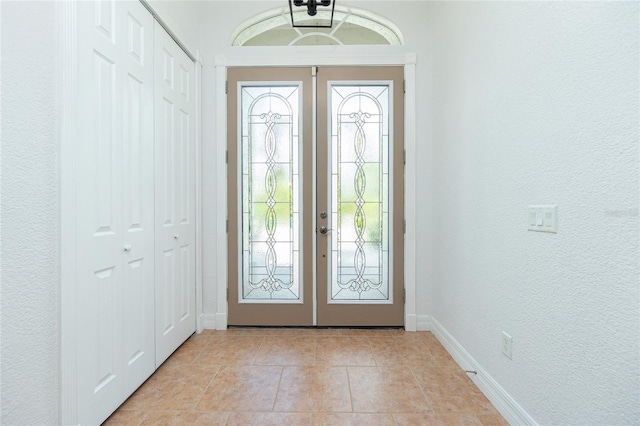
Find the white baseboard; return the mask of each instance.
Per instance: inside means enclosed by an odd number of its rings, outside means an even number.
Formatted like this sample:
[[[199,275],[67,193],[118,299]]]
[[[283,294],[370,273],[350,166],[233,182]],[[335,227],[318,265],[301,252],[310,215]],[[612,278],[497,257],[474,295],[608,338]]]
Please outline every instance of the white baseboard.
[[[405,322],[404,326],[406,331],[416,331],[417,321],[417,316],[414,314],[406,314],[405,317]]]
[[[430,315],[417,315],[417,325],[416,330],[419,331],[430,331],[432,330],[432,326],[431,317]]]
[[[435,318],[431,317],[430,320],[432,331],[435,336],[459,365],[463,370],[472,370],[478,373],[468,375],[472,380],[509,423],[513,425],[528,425],[537,426],[536,422],[475,360],[455,339]]]
[[[216,315],[214,314],[203,314],[204,319],[203,323],[204,329],[216,329]]]
[[[215,326],[214,328],[218,330],[226,330],[228,325],[227,318],[227,314],[225,313],[219,313],[215,314]]]
[[[196,333],[200,334],[204,329],[205,328],[204,324],[205,320],[205,313],[204,315],[203,313],[198,316],[197,315],[196,324]]]

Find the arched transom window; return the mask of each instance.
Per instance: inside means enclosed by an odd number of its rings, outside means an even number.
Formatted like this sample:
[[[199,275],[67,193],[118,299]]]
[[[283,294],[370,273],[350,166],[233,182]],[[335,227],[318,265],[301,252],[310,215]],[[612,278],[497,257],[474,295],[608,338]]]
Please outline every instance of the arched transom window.
[[[293,28],[291,24],[291,17],[288,7],[279,8],[263,13],[244,22],[234,31],[231,40],[232,46],[286,46],[315,45],[399,45],[403,44],[402,35],[398,27],[386,19],[366,11],[348,7],[341,7],[336,5],[333,24],[333,28]],[[296,22],[311,18],[306,17],[306,11],[296,11]]]

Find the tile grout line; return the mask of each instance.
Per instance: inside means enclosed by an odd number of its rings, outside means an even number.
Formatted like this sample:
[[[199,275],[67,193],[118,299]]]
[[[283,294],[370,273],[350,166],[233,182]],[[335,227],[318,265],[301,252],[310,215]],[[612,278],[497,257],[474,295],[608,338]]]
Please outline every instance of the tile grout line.
[[[281,366],[281,371],[280,376],[277,387],[276,392],[272,406],[271,412],[274,413],[275,413],[275,408],[278,398],[280,387],[284,371],[285,366]]]
[[[213,382],[220,372],[222,370],[223,366],[218,366],[218,368],[215,373],[211,378],[204,389],[200,394],[195,403],[192,407],[190,411],[194,412],[197,406],[202,399]]]
[[[142,425],[151,412],[151,410],[147,410],[147,413],[143,416],[141,420],[139,421],[138,426]]]
[[[414,371],[414,366],[409,366],[411,367],[408,367],[418,387],[428,403],[431,410],[433,414],[437,416],[433,404],[431,400],[426,394],[422,386],[418,380]]]
[[[351,385],[351,383],[349,371],[349,367],[347,366],[343,367],[345,368],[347,375],[348,384],[349,390],[349,394],[351,410],[351,413],[354,413],[353,400]]]
[[[198,359],[201,353],[209,346],[210,342],[210,340],[208,336],[204,338],[206,338],[207,342],[202,348],[193,358],[189,365],[196,365],[195,363],[196,359]]]
[[[264,335],[263,337],[260,337],[260,344],[257,350],[254,355],[253,359],[250,364],[251,365],[256,366],[255,362],[257,359],[257,357],[261,350],[264,344],[265,339]]]

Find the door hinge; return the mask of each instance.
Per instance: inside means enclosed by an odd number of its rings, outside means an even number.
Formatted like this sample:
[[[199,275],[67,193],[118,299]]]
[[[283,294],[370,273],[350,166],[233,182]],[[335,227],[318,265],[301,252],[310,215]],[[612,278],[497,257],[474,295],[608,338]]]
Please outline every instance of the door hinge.
[[[403,80],[403,93],[406,93],[406,80],[407,79]]]
[[[228,302],[229,298],[229,289],[227,286],[226,293],[226,299]]]
[[[229,222],[227,218],[226,223],[226,233],[228,233],[229,229]]]
[[[403,164],[406,165],[406,150],[407,149],[403,150]]]
[[[228,94],[228,81],[225,81],[225,94]]]
[[[406,302],[406,289],[403,289],[403,302],[407,303]]]
[[[228,149],[225,154],[225,163],[228,164]]]
[[[403,219],[403,233],[406,233],[406,219]]]

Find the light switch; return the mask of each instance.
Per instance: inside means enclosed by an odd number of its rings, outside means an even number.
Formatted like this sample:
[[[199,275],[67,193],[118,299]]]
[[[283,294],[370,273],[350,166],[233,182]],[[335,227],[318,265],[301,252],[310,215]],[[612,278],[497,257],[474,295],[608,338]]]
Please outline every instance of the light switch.
[[[532,205],[528,207],[528,211],[529,223],[528,230],[533,231],[542,232],[557,233],[557,206],[553,205]]]

